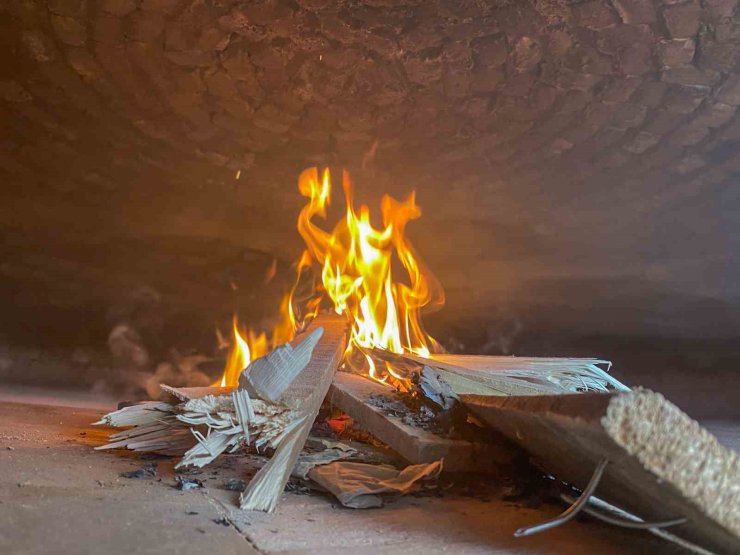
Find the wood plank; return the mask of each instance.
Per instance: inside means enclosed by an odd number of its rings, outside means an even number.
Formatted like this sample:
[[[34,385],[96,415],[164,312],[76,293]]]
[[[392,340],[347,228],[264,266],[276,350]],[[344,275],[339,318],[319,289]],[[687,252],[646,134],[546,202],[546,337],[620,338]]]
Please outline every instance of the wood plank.
[[[309,333],[302,334],[300,342],[296,345],[289,343],[277,346],[272,352],[251,362],[246,370],[239,377],[239,387],[246,390],[251,396],[275,403],[279,401],[298,376],[305,368],[310,360],[316,345],[323,335],[324,330],[323,326],[317,326]]]
[[[722,553],[740,553],[740,458],[738,454],[721,446],[717,439],[659,394],[642,389],[626,393],[595,393],[543,396],[503,397],[464,395],[460,398],[477,416],[533,454],[544,470],[562,480],[582,489],[600,460],[607,458],[610,462],[596,492],[597,496],[646,520],[655,521],[686,517],[688,522],[669,529],[675,535]]]
[[[382,441],[408,461],[415,464],[428,463],[444,458],[444,469],[448,471],[473,471],[482,472],[495,470],[496,466],[511,461],[517,453],[517,449],[506,440],[501,444],[476,444],[465,440],[445,438],[433,433],[404,423],[401,418],[388,415],[381,409],[367,403],[372,395],[388,395],[389,388],[363,377],[344,372],[337,372],[329,390],[328,400],[353,418],[360,427]]]
[[[347,321],[345,317],[332,313],[321,314],[314,319],[307,330],[292,342],[294,346],[319,327],[325,328],[323,334],[315,347],[308,363],[282,395],[280,401],[301,415],[293,429],[276,450],[272,458],[253,478],[241,496],[241,508],[249,510],[260,510],[270,512],[274,510],[289,478],[296,461],[302,449],[338,366],[342,359],[347,340]]]
[[[203,397],[207,395],[212,395],[216,396],[229,394],[235,389],[232,387],[210,386],[200,387],[173,387],[166,384],[160,384],[160,390],[170,395],[182,402],[186,402],[192,399]]]
[[[449,364],[473,370],[495,372],[503,372],[535,366],[564,369],[589,365],[600,365],[608,367],[610,363],[604,359],[559,357],[527,357],[507,355],[485,355],[439,353],[441,354],[432,354],[426,359]]]
[[[443,361],[437,361],[431,357],[427,358],[407,353],[403,354],[398,354],[379,349],[373,349],[372,354],[383,360],[405,364],[412,363],[420,368],[427,366],[434,368],[442,379],[448,383],[456,394],[506,395],[527,394],[536,394],[541,392],[526,385],[519,387],[518,382],[512,384],[510,380],[501,380],[497,382],[486,379],[481,373],[464,367]]]
[[[601,359],[578,358],[528,357],[436,354],[425,357],[411,354],[395,355],[384,354],[383,356],[393,356],[438,370],[442,378],[449,382],[454,391],[459,394],[510,395],[540,395],[575,392],[588,384],[588,389],[600,389],[608,384],[612,389],[628,391],[629,389],[607,373],[610,363]]]

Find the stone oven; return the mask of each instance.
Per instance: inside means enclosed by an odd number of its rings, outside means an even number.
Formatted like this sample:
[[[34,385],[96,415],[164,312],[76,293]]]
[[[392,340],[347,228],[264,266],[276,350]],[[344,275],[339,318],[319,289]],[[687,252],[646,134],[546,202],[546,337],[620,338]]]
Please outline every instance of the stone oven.
[[[734,381],[740,313],[737,170],[739,132],[738,25],[734,0],[458,1],[287,1],[241,2],[233,0],[21,0],[3,5],[0,77],[2,204],[3,375],[5,380],[89,383],[99,378],[97,354],[115,325],[127,321],[144,339],[151,365],[173,347],[183,350],[213,348],[213,326],[238,308],[247,322],[269,317],[301,246],[294,222],[302,201],[295,184],[300,170],[315,165],[350,170],[360,199],[374,206],[383,192],[400,197],[414,190],[425,215],[409,229],[414,242],[447,290],[447,307],[428,322],[441,338],[491,353],[580,354],[597,352],[650,384],[674,387],[677,402],[710,401],[714,410],[731,402],[713,386],[720,380]],[[279,285],[263,286],[263,276],[275,260]],[[40,351],[54,352],[55,363],[37,363]]]
[[[0,379],[12,396],[28,387],[67,388],[136,401],[153,394],[146,381],[158,372],[154,391],[185,366],[207,382],[220,374],[226,358],[232,316],[255,331],[268,330],[277,322],[281,300],[292,286],[303,245],[295,221],[306,201],[296,185],[305,168],[330,168],[337,189],[344,169],[351,175],[356,201],[376,209],[385,193],[402,200],[413,192],[424,216],[408,224],[407,235],[446,291],[446,307],[424,316],[427,329],[449,352],[540,357],[599,357],[612,362],[619,380],[658,389],[694,418],[740,417],[740,187],[740,9],[736,0],[10,0],[0,5]]]

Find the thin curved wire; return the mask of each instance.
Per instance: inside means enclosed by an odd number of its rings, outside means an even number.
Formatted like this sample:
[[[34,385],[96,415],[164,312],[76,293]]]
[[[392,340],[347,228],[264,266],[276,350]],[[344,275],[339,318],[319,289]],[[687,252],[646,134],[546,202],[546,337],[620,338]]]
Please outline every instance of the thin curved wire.
[[[596,489],[609,462],[605,457],[598,464],[588,484],[576,501],[556,518],[534,525],[517,529],[514,534],[515,537],[523,537],[531,535],[554,528],[567,522],[574,518],[587,504],[589,499]]]
[[[648,532],[661,538],[674,543],[697,555],[716,555],[716,554],[700,546],[682,538],[662,528],[650,528]],[[639,521],[638,517],[593,495],[590,499],[589,504],[599,510],[613,515],[625,520]]]
[[[654,521],[652,522],[639,520],[631,521],[609,515],[593,507],[585,506],[582,510],[586,513],[596,518],[612,525],[633,529],[657,529],[670,527],[685,523],[689,520],[684,517],[663,521]],[[576,499],[566,494],[561,494],[561,498],[568,503],[572,504],[576,502]]]

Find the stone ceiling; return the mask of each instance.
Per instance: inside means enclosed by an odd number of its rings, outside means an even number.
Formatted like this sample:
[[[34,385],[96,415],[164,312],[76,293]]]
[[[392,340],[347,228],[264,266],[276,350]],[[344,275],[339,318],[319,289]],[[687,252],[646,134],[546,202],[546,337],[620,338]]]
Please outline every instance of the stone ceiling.
[[[274,254],[289,262],[301,249],[293,223],[303,201],[295,188],[298,171],[311,164],[351,169],[360,198],[374,204],[384,191],[403,196],[415,188],[425,216],[408,229],[415,243],[449,290],[450,314],[527,314],[525,319],[602,333],[736,336],[740,313],[740,193],[736,184],[740,170],[740,74],[738,70],[740,27],[735,0],[454,1],[450,0],[294,0],[255,2],[228,0],[7,0],[0,9],[0,175],[4,262],[0,274],[18,295],[27,283],[39,283],[39,293],[23,300],[28,306],[81,301],[87,294],[107,299],[117,287],[147,281],[163,267],[174,292],[188,292],[183,302],[204,303],[212,298],[195,292],[227,285],[234,275],[224,267],[250,263],[240,248]],[[154,258],[158,269],[131,273]],[[71,293],[67,282],[78,279],[81,290]]]

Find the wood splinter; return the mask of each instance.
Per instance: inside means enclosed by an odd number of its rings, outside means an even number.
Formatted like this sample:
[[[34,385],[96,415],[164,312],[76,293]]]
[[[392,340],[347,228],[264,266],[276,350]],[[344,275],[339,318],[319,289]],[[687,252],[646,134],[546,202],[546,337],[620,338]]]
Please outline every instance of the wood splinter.
[[[309,334],[319,327],[323,327],[324,331],[314,348],[308,364],[300,371],[280,398],[280,402],[290,408],[297,416],[296,424],[289,432],[266,465],[259,470],[240,497],[241,509],[273,512],[289,478],[306,440],[343,355],[347,340],[347,321],[345,317],[334,314],[320,314],[312,322],[307,331]]]
[[[98,423],[126,429],[111,436],[111,442],[96,449],[127,448],[132,450],[184,456],[178,466],[204,466],[226,451],[231,452],[245,445],[253,445],[258,448],[275,447],[274,455],[255,476],[241,496],[241,508],[273,512],[286,485],[346,348],[347,334],[347,319],[334,314],[316,316],[307,331],[288,345],[282,346],[260,360],[242,377],[238,388],[173,388],[164,385],[163,389],[182,403],[149,402],[127,407],[104,416]]]

